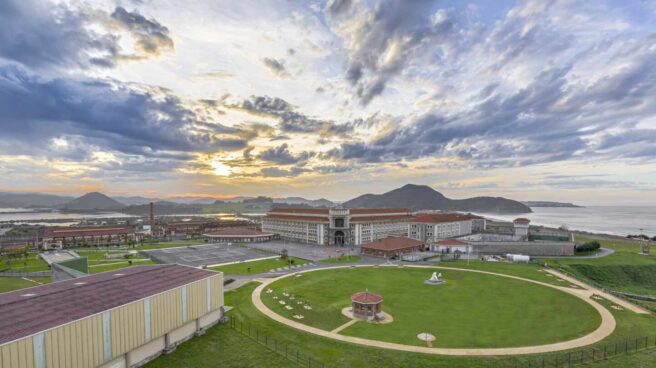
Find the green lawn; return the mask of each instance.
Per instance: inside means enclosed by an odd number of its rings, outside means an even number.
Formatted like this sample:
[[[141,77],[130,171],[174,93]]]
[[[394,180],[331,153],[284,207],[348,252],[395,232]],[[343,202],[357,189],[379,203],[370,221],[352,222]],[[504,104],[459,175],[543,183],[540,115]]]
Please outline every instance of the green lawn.
[[[222,266],[212,267],[208,269],[222,272],[226,274],[239,275],[243,275],[264,273],[277,268],[287,267],[290,261],[275,257],[277,258],[255,261],[238,263]],[[294,257],[289,257],[293,265],[304,265],[310,263],[307,260]]]
[[[0,257],[0,270],[6,270],[20,272],[48,271],[49,268],[46,262],[41,258],[37,257],[37,253],[30,252],[27,258],[14,259],[10,260],[6,257]]]
[[[323,259],[319,262],[328,263],[346,263],[359,262],[361,259],[361,257],[357,255],[348,255],[346,256],[332,257],[324,259]]]
[[[164,355],[146,365],[147,368],[192,367],[210,367],[233,368],[257,367],[276,368],[299,368],[297,364],[275,353],[238,332],[232,329],[227,325],[217,325],[209,330],[206,334],[200,337],[196,337],[178,347],[172,354]]]
[[[634,241],[624,240],[611,241],[601,239],[601,247],[614,249],[615,253],[605,257],[589,259],[544,259],[540,261],[546,262],[551,266],[593,284],[607,289],[631,293],[656,295],[656,255],[652,252],[650,256],[640,255],[640,244]],[[582,242],[592,240],[578,235],[575,240]]]
[[[38,286],[39,283],[44,284],[50,282],[50,277],[31,277],[27,280],[20,277],[0,277],[0,293],[12,291],[31,287]]]
[[[283,316],[291,317],[293,311],[288,310],[278,302],[283,300],[306,317],[300,322],[326,330],[331,330],[349,321],[341,313],[341,309],[350,305],[350,297],[353,293],[367,289],[380,294],[384,297],[383,310],[393,316],[394,323],[379,325],[360,322],[340,332],[346,335],[419,346],[426,345],[415,336],[420,332],[429,332],[439,337],[433,346],[454,348],[475,347],[511,347],[544,344],[576,338],[591,332],[599,326],[600,316],[591,306],[577,298],[560,291],[526,282],[485,274],[435,269],[443,274],[446,284],[437,286],[423,284],[433,270],[411,268],[368,267],[354,269],[346,268],[305,273],[300,277],[289,277],[269,285],[275,292],[270,294],[264,293],[262,298],[267,306]],[[302,309],[296,302],[300,299],[310,302],[313,310]],[[284,291],[296,296],[292,302],[282,295]]]
[[[278,323],[261,314],[251,303],[251,294],[258,283],[250,283],[242,287],[225,293],[226,304],[236,308],[228,313],[235,318],[258,329],[260,335],[266,335],[269,340],[277,340],[279,344],[287,344],[320,361],[330,368],[341,367],[366,368],[391,367],[406,368],[426,367],[435,368],[504,368],[527,367],[530,359],[535,367],[541,366],[536,363],[542,357],[565,356],[567,352],[533,356],[495,357],[468,357],[436,356],[370,348],[320,337],[300,331]],[[239,339],[229,336],[228,326],[216,326],[200,339],[193,339],[184,344],[171,354],[163,356],[150,363],[148,367],[162,367],[181,366],[195,368],[219,366],[232,367],[299,367],[294,363],[286,364],[263,346],[247,338]],[[653,335],[656,328],[656,317],[646,315],[639,315],[626,311],[611,310],[616,319],[618,326],[611,336],[595,346],[603,349],[603,343],[607,344],[636,336]],[[656,366],[656,351],[647,351],[636,354],[614,358],[594,365],[605,368],[644,367]]]

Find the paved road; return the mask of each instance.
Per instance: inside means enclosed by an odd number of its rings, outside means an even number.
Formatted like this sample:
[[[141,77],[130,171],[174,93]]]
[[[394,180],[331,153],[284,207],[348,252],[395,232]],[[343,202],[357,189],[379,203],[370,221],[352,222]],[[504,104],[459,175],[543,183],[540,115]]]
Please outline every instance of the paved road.
[[[261,293],[270,283],[279,279],[258,279],[261,283],[252,294],[251,299],[256,308],[272,319],[291,327],[321,336],[351,343],[373,347],[396,350],[440,355],[481,356],[514,355],[544,353],[566,350],[586,346],[598,342],[609,336],[615,329],[616,323],[612,313],[594,300],[590,298],[594,292],[588,289],[589,285],[578,282],[585,289],[577,289],[558,286],[510,275],[484,271],[435,266],[408,266],[412,267],[423,267],[440,268],[468,272],[474,272],[488,274],[520,280],[560,290],[580,298],[596,309],[601,316],[601,324],[596,330],[589,334],[579,338],[562,342],[544,345],[510,348],[433,348],[407,345],[347,336],[313,327],[285,318],[269,309],[261,300]],[[290,276],[288,274],[279,278]],[[306,270],[307,273],[313,270]]]

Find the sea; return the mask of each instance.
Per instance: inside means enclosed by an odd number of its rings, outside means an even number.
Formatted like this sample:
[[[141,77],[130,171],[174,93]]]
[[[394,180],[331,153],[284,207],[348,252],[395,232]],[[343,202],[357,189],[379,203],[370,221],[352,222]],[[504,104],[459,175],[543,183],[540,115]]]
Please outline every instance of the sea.
[[[564,226],[571,230],[583,231],[623,236],[631,234],[645,234],[651,237],[656,236],[656,206],[588,206],[586,207],[532,207],[532,213],[517,215],[506,215],[483,213],[476,213],[487,218],[511,221],[518,217],[524,217],[530,219],[532,224],[558,228]]]

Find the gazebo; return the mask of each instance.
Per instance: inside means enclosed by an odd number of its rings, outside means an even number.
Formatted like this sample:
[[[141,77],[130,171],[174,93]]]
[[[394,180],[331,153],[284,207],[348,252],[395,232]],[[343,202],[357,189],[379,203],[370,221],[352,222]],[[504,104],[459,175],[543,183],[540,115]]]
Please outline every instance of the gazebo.
[[[378,315],[382,312],[381,305],[384,298],[380,295],[366,291],[364,292],[360,292],[353,294],[351,298],[352,302],[352,312],[354,317],[371,321],[371,320],[380,319]]]

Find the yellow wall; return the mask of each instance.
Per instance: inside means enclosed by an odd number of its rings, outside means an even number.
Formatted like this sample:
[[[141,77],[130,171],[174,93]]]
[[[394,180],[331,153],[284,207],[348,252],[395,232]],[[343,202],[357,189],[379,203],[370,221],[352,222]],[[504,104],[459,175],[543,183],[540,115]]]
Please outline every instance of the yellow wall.
[[[151,297],[151,335],[153,339],[165,334],[171,330],[176,328],[182,324],[182,293],[181,288],[179,288]]]
[[[112,350],[113,356],[118,356],[146,343],[145,336],[145,322],[144,301],[139,301],[119,308],[115,309],[110,312],[111,332]]]
[[[45,332],[45,357],[46,367],[51,368],[59,368],[94,367],[103,363],[103,333],[102,316],[94,316],[59,327]]]
[[[103,318],[101,314],[58,327],[44,332],[45,363],[47,368],[62,368],[95,367],[104,363]],[[112,354],[113,359],[146,343],[144,301],[140,300],[114,309],[110,311],[110,319]],[[183,325],[182,287],[150,297],[151,319],[151,339],[155,339]],[[33,336],[0,346],[0,368],[34,368],[34,359]],[[187,321],[191,321],[208,313],[207,308],[207,278],[187,285],[187,304],[188,316]],[[210,278],[212,292],[211,299],[211,309],[215,310],[223,305],[223,277],[221,273]]]
[[[0,368],[6,368],[21,367],[30,368],[34,367],[34,358],[32,342],[32,338],[25,339],[22,339],[6,345],[0,346]]]

